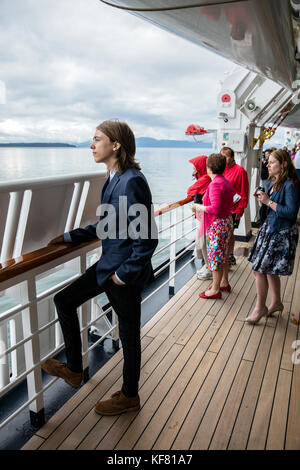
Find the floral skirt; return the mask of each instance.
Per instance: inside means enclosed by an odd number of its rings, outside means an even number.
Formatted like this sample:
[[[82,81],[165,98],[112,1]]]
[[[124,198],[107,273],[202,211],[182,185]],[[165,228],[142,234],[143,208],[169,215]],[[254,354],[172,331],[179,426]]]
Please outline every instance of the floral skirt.
[[[293,270],[296,250],[298,241],[298,229],[297,225],[282,230],[274,233],[270,233],[270,228],[266,220],[260,230],[249,253],[248,260],[253,263],[252,269],[263,274],[286,275],[291,275]]]
[[[227,217],[217,219],[208,227],[206,235],[207,237],[207,246],[208,268],[212,271],[217,271],[226,263],[228,255],[228,247],[230,238],[233,232],[232,218]]]

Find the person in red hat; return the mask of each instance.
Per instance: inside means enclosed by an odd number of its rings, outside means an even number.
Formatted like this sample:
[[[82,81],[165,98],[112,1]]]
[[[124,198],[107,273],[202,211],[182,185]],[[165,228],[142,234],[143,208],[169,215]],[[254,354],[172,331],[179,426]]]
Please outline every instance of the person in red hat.
[[[193,197],[197,194],[201,194],[203,196],[207,188],[211,181],[211,179],[208,175],[206,166],[207,156],[205,155],[201,155],[188,160],[194,166],[193,176],[197,181],[187,189],[187,195]]]
[[[202,198],[206,191],[212,179],[208,176],[206,164],[207,160],[207,155],[200,155],[189,160],[190,163],[192,163],[194,169],[193,176],[196,180],[194,184],[188,188],[187,195],[194,197],[194,202],[202,202]],[[201,269],[197,270],[197,277],[202,280],[207,279],[212,279],[212,275],[211,271],[207,268],[207,255],[205,233],[206,232],[202,231],[203,234],[200,238],[197,232],[195,248],[196,252],[196,258],[204,260],[204,264]],[[203,223],[200,213],[196,213],[197,221],[198,219],[199,224]]]

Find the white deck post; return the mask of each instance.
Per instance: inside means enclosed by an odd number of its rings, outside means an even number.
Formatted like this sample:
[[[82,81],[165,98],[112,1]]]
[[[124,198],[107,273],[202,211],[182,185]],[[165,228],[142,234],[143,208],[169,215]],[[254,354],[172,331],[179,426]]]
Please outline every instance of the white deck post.
[[[169,295],[174,295],[175,293],[175,277],[171,277],[175,275],[176,267],[176,263],[175,259],[176,255],[176,231],[177,213],[175,208],[171,213],[171,221],[170,236],[171,240],[170,240],[172,243],[170,247],[170,258],[169,277],[171,278],[169,282]]]
[[[86,328],[81,334],[82,345],[83,359],[83,363],[84,379],[86,382],[89,378],[89,372],[88,349],[88,331]],[[82,328],[86,327],[88,323],[88,315],[91,310],[90,306],[92,302],[88,301],[83,304],[80,308],[81,317],[81,321],[80,323]],[[82,275],[87,269],[86,257],[86,253],[80,255],[80,271]]]
[[[64,342],[63,336],[61,328],[59,321],[55,323],[55,349],[58,349]],[[58,313],[57,315],[56,307],[55,309],[55,318],[58,318]],[[53,303],[53,298],[52,301]]]
[[[0,389],[10,383],[10,379],[9,366],[8,357],[9,356],[5,355],[2,357],[0,357],[0,385]],[[8,344],[7,326],[6,322],[1,324],[0,325],[0,356],[7,350]]]
[[[31,303],[30,307],[25,309],[22,316],[23,322],[23,328],[24,338],[38,331],[38,316],[36,291],[35,278],[29,278],[26,283],[26,287],[23,298],[27,297],[27,300]],[[41,360],[40,351],[39,336],[37,333],[33,338],[24,344],[26,369],[29,369]],[[43,395],[41,394],[29,405],[31,422],[36,425],[40,425],[44,423],[44,404]],[[33,371],[27,375],[28,398],[30,399],[42,389],[42,376],[40,367],[33,369]]]
[[[7,217],[3,239],[2,243],[0,261],[3,262],[7,260],[12,258],[14,250],[17,231],[20,217],[20,213],[23,199],[24,191],[20,190],[21,191],[11,192],[10,197]]]
[[[112,339],[113,345],[115,349],[118,349],[120,345],[119,344],[119,330],[118,317],[114,310],[112,308],[112,326],[115,326],[116,324],[116,328],[112,333]]]
[[[21,315],[17,315],[16,317],[9,321],[10,345],[10,346],[14,346],[18,341],[22,340],[22,320]],[[24,366],[24,356],[23,352],[21,348],[17,348],[16,350],[12,351],[11,356],[11,367],[12,379],[16,379],[21,372]]]

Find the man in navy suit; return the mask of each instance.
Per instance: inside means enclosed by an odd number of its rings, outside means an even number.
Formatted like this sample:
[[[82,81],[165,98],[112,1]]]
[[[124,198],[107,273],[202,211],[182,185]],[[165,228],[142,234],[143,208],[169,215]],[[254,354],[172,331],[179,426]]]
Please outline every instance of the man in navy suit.
[[[89,299],[105,292],[118,317],[120,339],[122,343],[124,360],[122,389],[113,394],[109,400],[97,402],[95,409],[98,414],[113,415],[140,409],[140,401],[138,392],[141,358],[140,329],[141,305],[141,293],[143,288],[153,277],[151,258],[157,246],[157,229],[154,219],[151,193],[145,177],[140,171],[140,167],[135,158],[136,147],[134,134],[126,123],[115,121],[105,121],[97,127],[91,147],[95,162],[106,164],[109,175],[102,190],[100,219],[96,224],[73,230],[52,240],[50,244],[68,242],[76,244],[102,238],[102,254],[100,260],[92,266],[77,280],[55,295],[54,299],[65,342],[67,363],[62,363],[54,359],[48,359],[41,367],[51,375],[60,377],[73,387],[78,387],[83,380],[81,342],[79,323],[76,308]]]

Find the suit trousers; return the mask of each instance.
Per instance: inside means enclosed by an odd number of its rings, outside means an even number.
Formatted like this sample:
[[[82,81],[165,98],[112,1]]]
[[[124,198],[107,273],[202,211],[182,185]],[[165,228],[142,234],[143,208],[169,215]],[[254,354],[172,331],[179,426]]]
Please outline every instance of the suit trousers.
[[[96,277],[96,263],[89,268],[82,276],[54,296],[54,300],[65,343],[67,362],[68,368],[74,372],[82,372],[82,350],[80,328],[77,312],[77,308],[86,301],[104,292],[105,292],[110,302],[118,317],[119,325],[119,336],[122,344],[124,361],[123,372],[123,383],[122,390],[125,395],[129,397],[137,396],[138,390],[138,384],[140,375],[141,355],[140,327],[141,319],[141,287],[137,287],[133,285],[124,285],[120,286],[116,284],[111,280],[107,280],[102,287],[98,285]]]

